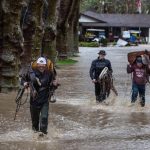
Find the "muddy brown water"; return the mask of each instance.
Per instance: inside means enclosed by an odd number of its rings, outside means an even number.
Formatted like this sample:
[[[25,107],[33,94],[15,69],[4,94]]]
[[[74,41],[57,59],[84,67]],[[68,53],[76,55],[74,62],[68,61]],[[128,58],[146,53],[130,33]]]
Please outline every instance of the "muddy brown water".
[[[56,91],[57,101],[55,104],[50,104],[49,117],[49,125],[47,137],[39,138],[37,134],[33,133],[31,129],[31,122],[29,110],[29,103],[27,102],[20,110],[15,121],[13,119],[15,111],[15,104],[14,100],[17,93],[0,94],[0,150],[73,150],[140,150],[144,149],[149,150],[150,148],[150,86],[147,84],[146,95],[146,106],[142,109],[138,102],[133,106],[130,106],[131,86],[131,76],[126,73],[127,57],[127,53],[133,51],[146,49],[150,50],[150,46],[141,45],[137,47],[128,47],[124,48],[112,47],[105,48],[107,55],[106,57],[111,60],[114,73],[113,72],[115,86],[118,91],[119,95],[117,98],[112,92],[110,96],[106,101],[107,104],[95,104],[94,88],[89,77],[89,70],[92,60],[96,58],[99,48],[80,48],[79,57],[73,58],[79,61],[75,64],[70,66],[65,66],[57,68],[58,78],[61,84],[60,88]],[[23,97],[26,98],[27,90]]]

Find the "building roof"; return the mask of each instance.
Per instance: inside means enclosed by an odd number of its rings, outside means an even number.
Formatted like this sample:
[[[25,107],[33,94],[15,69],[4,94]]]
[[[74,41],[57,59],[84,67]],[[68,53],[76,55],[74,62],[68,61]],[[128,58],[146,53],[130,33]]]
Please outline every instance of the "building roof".
[[[84,16],[96,19],[97,20],[99,20],[99,22],[92,22],[94,23],[90,22],[82,22],[84,23],[80,22],[84,26],[91,26],[96,27],[101,26],[106,27],[104,26],[113,27],[150,27],[150,15],[146,14],[104,14],[96,13],[91,11],[87,11],[83,13],[81,13],[81,17],[82,15]]]

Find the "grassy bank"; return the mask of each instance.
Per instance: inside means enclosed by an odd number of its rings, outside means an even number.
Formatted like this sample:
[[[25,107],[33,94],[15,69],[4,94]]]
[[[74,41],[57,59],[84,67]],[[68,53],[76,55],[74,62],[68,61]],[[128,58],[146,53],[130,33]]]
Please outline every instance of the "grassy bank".
[[[70,59],[61,60],[57,60],[56,64],[57,66],[62,65],[71,65],[76,63],[77,62],[79,61],[75,60],[74,60],[70,58]]]

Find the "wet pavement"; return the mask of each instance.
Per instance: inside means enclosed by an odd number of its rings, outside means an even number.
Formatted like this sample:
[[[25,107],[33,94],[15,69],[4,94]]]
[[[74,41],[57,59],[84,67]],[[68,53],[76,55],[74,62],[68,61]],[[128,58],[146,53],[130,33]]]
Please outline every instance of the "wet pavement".
[[[31,123],[29,109],[29,103],[26,103],[20,110],[15,121],[13,120],[15,111],[15,103],[14,101],[16,93],[0,94],[0,150],[73,150],[139,150],[143,149],[150,150],[150,144],[149,142],[150,138],[150,85],[147,85],[146,94],[146,105],[143,109],[138,102],[133,106],[130,106],[131,86],[131,75],[126,73],[127,57],[127,53],[132,51],[139,50],[150,49],[150,45],[141,46],[135,47],[124,47],[126,48],[110,47],[104,48],[107,53],[107,58],[111,60],[112,64],[114,80],[114,84],[119,94],[117,98],[112,91],[110,96],[106,101],[107,104],[95,104],[94,88],[89,76],[89,70],[92,60],[95,59],[100,48],[80,48],[79,57],[73,58],[79,61],[75,64],[70,66],[65,66],[57,68],[58,75],[61,85],[56,92],[57,100],[56,104],[50,104],[48,136],[40,139],[37,134],[32,132],[31,127]],[[25,92],[24,98],[26,97],[27,91]]]

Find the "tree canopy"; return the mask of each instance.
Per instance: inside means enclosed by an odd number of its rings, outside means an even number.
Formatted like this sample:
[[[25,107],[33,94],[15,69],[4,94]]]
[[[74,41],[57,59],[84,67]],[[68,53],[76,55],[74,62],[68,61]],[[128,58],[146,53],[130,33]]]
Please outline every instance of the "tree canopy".
[[[140,3],[141,1],[141,13],[148,14],[150,14],[150,1],[148,0],[140,0],[142,1],[138,0],[82,0],[80,7],[81,7],[81,11],[92,10],[93,10],[100,13],[130,13],[128,14],[138,13],[137,6],[139,1]]]

